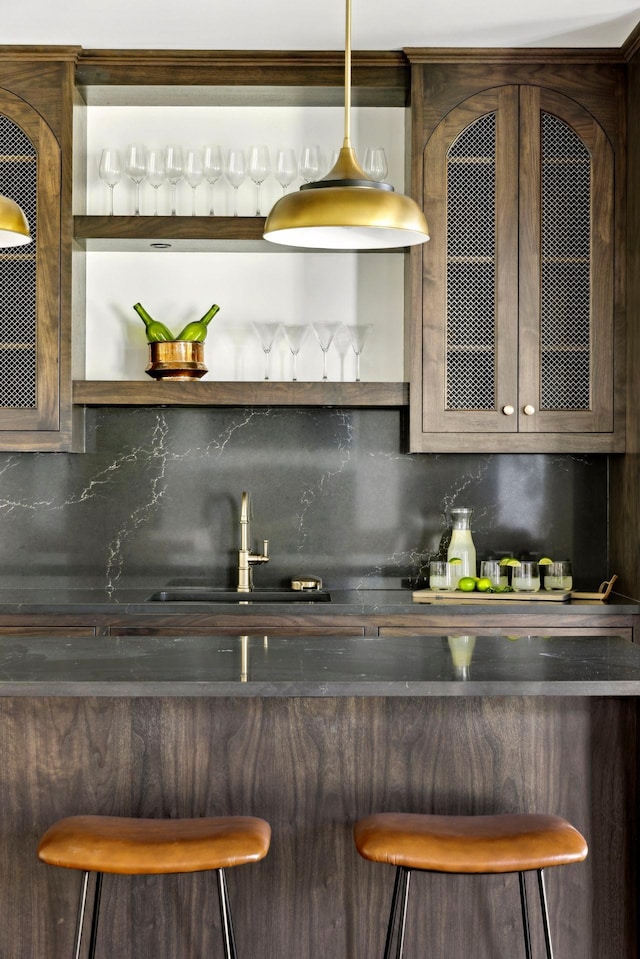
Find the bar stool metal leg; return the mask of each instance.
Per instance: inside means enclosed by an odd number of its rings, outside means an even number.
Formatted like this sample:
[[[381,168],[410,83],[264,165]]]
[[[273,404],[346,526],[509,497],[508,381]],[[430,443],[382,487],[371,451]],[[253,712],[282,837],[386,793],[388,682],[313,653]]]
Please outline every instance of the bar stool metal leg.
[[[397,938],[395,959],[401,959],[403,953],[411,870],[403,867],[398,867],[396,873],[384,953],[384,959],[391,959],[391,953],[395,929]]]
[[[80,959],[80,951],[87,899],[88,886],[90,873],[87,871],[83,871],[82,874],[79,903],[77,913],[74,947],[73,959]]]
[[[98,923],[101,897],[103,874],[97,871],[94,893],[94,899],[91,928],[88,955],[88,959],[95,959],[97,940]]]
[[[531,959],[531,944],[530,931],[525,874],[519,871],[518,875],[519,881],[520,895],[522,914],[523,930],[525,946],[525,953],[526,959]]]
[[[538,876],[538,883],[545,942],[547,959],[553,959],[553,953],[550,932],[548,911],[544,880],[543,869],[537,870]]]
[[[216,870],[218,879],[218,888],[222,931],[225,959],[237,959],[237,956],[234,931],[225,872],[223,868]]]
[[[82,871],[82,878],[76,924],[73,959],[80,959],[82,937],[84,928],[90,875],[90,871]],[[89,947],[87,954],[87,959],[95,959],[97,940],[97,934],[103,873],[96,873]]]

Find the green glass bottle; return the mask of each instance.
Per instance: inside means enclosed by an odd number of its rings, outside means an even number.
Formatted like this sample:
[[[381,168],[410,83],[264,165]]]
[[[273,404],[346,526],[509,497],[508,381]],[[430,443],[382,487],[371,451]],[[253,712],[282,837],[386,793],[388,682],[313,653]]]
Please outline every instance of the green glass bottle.
[[[176,339],[180,341],[203,342],[207,334],[207,325],[220,309],[218,305],[214,304],[211,307],[200,320],[190,322],[180,333]]]
[[[151,317],[140,303],[136,303],[133,307],[144,323],[146,328],[146,336],[148,342],[160,342],[173,341],[174,337],[167,327],[163,323],[153,320]]]

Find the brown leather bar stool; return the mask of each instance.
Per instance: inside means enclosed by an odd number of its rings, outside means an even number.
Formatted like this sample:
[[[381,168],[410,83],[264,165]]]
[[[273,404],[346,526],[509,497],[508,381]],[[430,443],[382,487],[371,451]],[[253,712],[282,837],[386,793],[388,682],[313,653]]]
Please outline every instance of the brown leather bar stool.
[[[94,959],[95,954],[103,873],[138,875],[169,874],[216,870],[217,876],[225,959],[237,959],[236,947],[225,873],[226,868],[262,860],[269,850],[271,833],[270,825],[262,819],[241,816],[192,819],[161,820],[103,816],[74,816],[59,820],[41,837],[37,855],[44,863],[83,871],[75,937],[74,959],[79,959],[90,872],[96,873],[92,920],[88,959]]]
[[[518,873],[526,957],[531,959],[531,944],[524,873],[531,870],[537,873],[547,959],[553,959],[543,869],[584,860],[588,853],[587,843],[581,834],[565,820],[554,815],[516,814],[474,816],[452,816],[400,813],[382,813],[369,816],[355,823],[354,834],[357,851],[367,860],[396,865],[396,874],[384,954],[384,959],[390,959],[394,938],[396,942],[396,959],[402,959],[411,870],[458,874],[479,874]]]

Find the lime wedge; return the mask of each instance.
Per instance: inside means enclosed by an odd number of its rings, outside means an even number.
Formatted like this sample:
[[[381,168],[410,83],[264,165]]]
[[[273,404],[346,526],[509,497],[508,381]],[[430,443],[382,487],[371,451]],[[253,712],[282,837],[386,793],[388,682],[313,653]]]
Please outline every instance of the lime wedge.
[[[502,557],[499,561],[499,565],[502,566],[508,565],[512,559],[512,557]]]
[[[511,559],[508,559],[505,565],[509,566],[510,567],[520,567],[522,563],[518,560],[514,558],[509,558]]]
[[[450,559],[449,558],[448,562],[454,565],[461,565],[462,563],[462,559],[460,558],[455,557]]]
[[[550,558],[546,557],[542,557],[538,562],[538,564],[543,566],[548,565],[549,565],[553,562]]]

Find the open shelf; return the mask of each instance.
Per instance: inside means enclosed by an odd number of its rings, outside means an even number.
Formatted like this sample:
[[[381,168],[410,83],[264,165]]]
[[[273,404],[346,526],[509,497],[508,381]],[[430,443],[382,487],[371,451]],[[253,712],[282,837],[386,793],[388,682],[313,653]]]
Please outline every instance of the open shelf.
[[[348,407],[352,408],[401,407],[408,406],[409,388],[407,383],[377,382],[332,382],[236,381],[232,382],[192,381],[74,381],[73,399],[74,405],[97,406],[208,406],[228,407],[232,406],[303,407]]]
[[[318,252],[340,254],[348,251],[310,249],[278,245],[264,240],[265,217],[239,216],[99,216],[74,216],[74,235],[77,242],[88,252],[220,252],[303,253]],[[360,251],[376,253],[405,253],[407,248],[397,248],[390,250]]]

